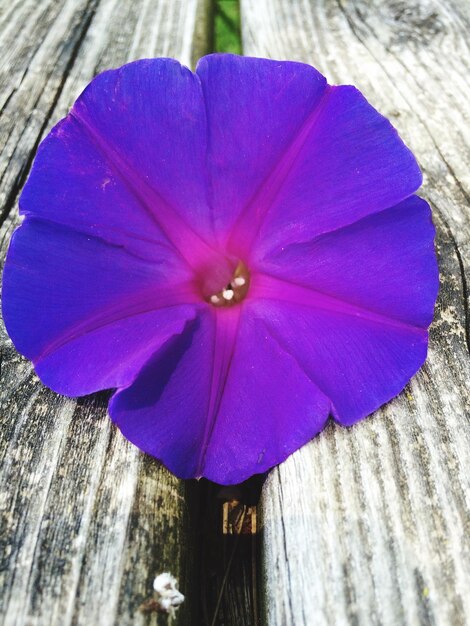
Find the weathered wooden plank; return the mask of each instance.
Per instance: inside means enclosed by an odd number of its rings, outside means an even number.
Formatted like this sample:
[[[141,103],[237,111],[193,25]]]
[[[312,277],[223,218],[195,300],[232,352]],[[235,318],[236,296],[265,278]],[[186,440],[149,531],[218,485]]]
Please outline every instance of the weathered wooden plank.
[[[315,65],[334,83],[355,83],[378,109],[391,118],[418,158],[426,178],[422,193],[433,205],[441,276],[441,289],[431,336],[428,362],[403,393],[372,417],[348,430],[333,425],[269,476],[262,498],[264,599],[268,625],[419,624],[462,625],[470,621],[469,477],[470,443],[468,382],[470,377],[467,278],[470,259],[470,179],[468,166],[470,154],[469,5],[465,2],[354,0],[241,0],[244,54],[301,60]]]
[[[41,385],[29,364],[16,353],[0,324],[0,431],[1,487],[0,622],[6,626],[146,624],[167,623],[166,616],[146,615],[139,611],[140,604],[152,595],[153,576],[168,569],[179,579],[182,590],[189,591],[192,559],[188,531],[190,513],[185,500],[186,487],[150,458],[140,454],[108,423],[105,394],[75,401],[57,396]],[[137,0],[129,3],[116,0],[49,0],[38,3],[27,0],[14,3],[0,2],[0,134],[1,218],[0,245],[2,265],[9,237],[17,224],[17,197],[29,170],[36,147],[49,128],[61,118],[88,81],[99,71],[144,56],[173,55],[188,64],[205,42],[204,22],[199,21],[197,36],[194,28],[207,8],[205,0]],[[198,601],[192,593],[175,620],[186,625]]]

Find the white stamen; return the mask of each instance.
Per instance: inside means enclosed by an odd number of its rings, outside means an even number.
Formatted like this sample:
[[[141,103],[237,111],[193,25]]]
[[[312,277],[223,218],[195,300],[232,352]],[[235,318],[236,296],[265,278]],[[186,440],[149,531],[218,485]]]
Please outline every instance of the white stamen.
[[[237,287],[243,286],[246,282],[245,278],[244,278],[241,276],[237,277],[235,277],[232,282],[232,286]]]
[[[231,301],[230,300],[234,297],[234,293],[233,290],[229,289],[227,289],[222,292],[223,299]]]
[[[220,302],[220,298],[216,295],[212,295],[210,298],[211,303],[214,304],[218,304]]]

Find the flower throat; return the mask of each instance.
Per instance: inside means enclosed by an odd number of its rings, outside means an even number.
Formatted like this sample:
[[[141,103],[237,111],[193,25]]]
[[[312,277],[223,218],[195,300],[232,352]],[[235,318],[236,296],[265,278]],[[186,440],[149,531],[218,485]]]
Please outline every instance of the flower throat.
[[[209,303],[216,307],[230,307],[244,300],[248,292],[250,283],[250,274],[246,265],[240,261],[237,266],[229,283],[222,289],[206,298]]]

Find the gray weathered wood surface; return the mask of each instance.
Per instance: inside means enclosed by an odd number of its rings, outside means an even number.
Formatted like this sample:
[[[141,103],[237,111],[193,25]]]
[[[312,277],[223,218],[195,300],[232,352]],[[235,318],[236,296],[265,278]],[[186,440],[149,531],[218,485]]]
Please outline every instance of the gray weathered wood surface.
[[[140,454],[111,426],[106,414],[106,397],[96,396],[77,401],[60,397],[41,386],[30,365],[15,351],[0,324],[0,460],[2,468],[0,472],[0,622],[6,626],[128,625],[167,624],[166,616],[144,615],[138,610],[140,604],[152,595],[153,576],[168,569],[178,578],[187,598],[177,617],[177,623],[188,624],[195,600],[188,591],[192,586],[192,561],[188,507],[185,498],[186,486],[151,459]],[[63,117],[78,94],[97,72],[145,56],[175,56],[189,65],[207,39],[203,17],[205,0],[39,0],[14,0],[0,2],[0,204],[0,244],[2,264],[11,233],[17,224],[17,197],[29,170],[37,145],[53,124]]]
[[[469,471],[470,467],[469,383],[470,377],[467,280],[470,258],[470,3],[465,0],[298,0],[241,0],[244,54],[295,59],[314,64],[333,83],[354,83],[382,113],[390,117],[418,158],[426,177],[422,193],[433,205],[442,285],[426,365],[400,396],[369,419],[348,430],[334,425],[270,474],[262,496],[264,601],[268,626],[286,626],[435,624],[443,626],[461,626],[470,623]]]
[[[322,0],[241,0],[244,53],[253,55],[301,60],[314,64],[334,83],[354,82],[378,109],[391,118],[416,154],[426,175],[423,195],[433,204],[441,275],[441,288],[427,364],[402,395],[368,420],[348,430],[333,426],[271,474],[262,493],[262,559],[264,620],[269,626],[376,625],[428,624],[462,626],[470,621],[469,470],[470,444],[468,382],[470,373],[467,282],[470,246],[470,109],[469,60],[470,4],[465,0]],[[138,606],[151,596],[153,575],[170,568],[188,598],[173,623],[196,625],[199,543],[188,487],[124,441],[108,422],[104,394],[76,401],[54,395],[39,383],[29,363],[16,354],[0,323],[0,623],[9,626],[93,626],[165,624],[167,617],[141,614]],[[9,238],[17,223],[17,200],[39,142],[96,72],[144,56],[175,56],[189,65],[211,43],[207,17],[211,0],[0,0],[0,260],[4,258]],[[221,609],[217,624],[250,624],[253,596],[247,574],[252,562],[233,570],[240,580]],[[212,547],[206,535],[202,550],[220,551],[223,568],[231,553],[220,538]],[[213,585],[202,596],[212,602],[221,580],[219,571],[212,571]],[[202,608],[210,624],[212,608]]]

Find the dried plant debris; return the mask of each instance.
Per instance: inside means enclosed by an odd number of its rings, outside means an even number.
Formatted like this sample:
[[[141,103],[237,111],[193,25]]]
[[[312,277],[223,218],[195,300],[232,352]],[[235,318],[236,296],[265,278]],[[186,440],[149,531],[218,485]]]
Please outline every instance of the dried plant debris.
[[[165,572],[158,575],[155,579],[153,585],[156,595],[157,596],[142,604],[140,611],[147,613],[156,612],[165,613],[174,618],[175,612],[184,601],[184,596],[177,588],[177,579],[168,572]]]

